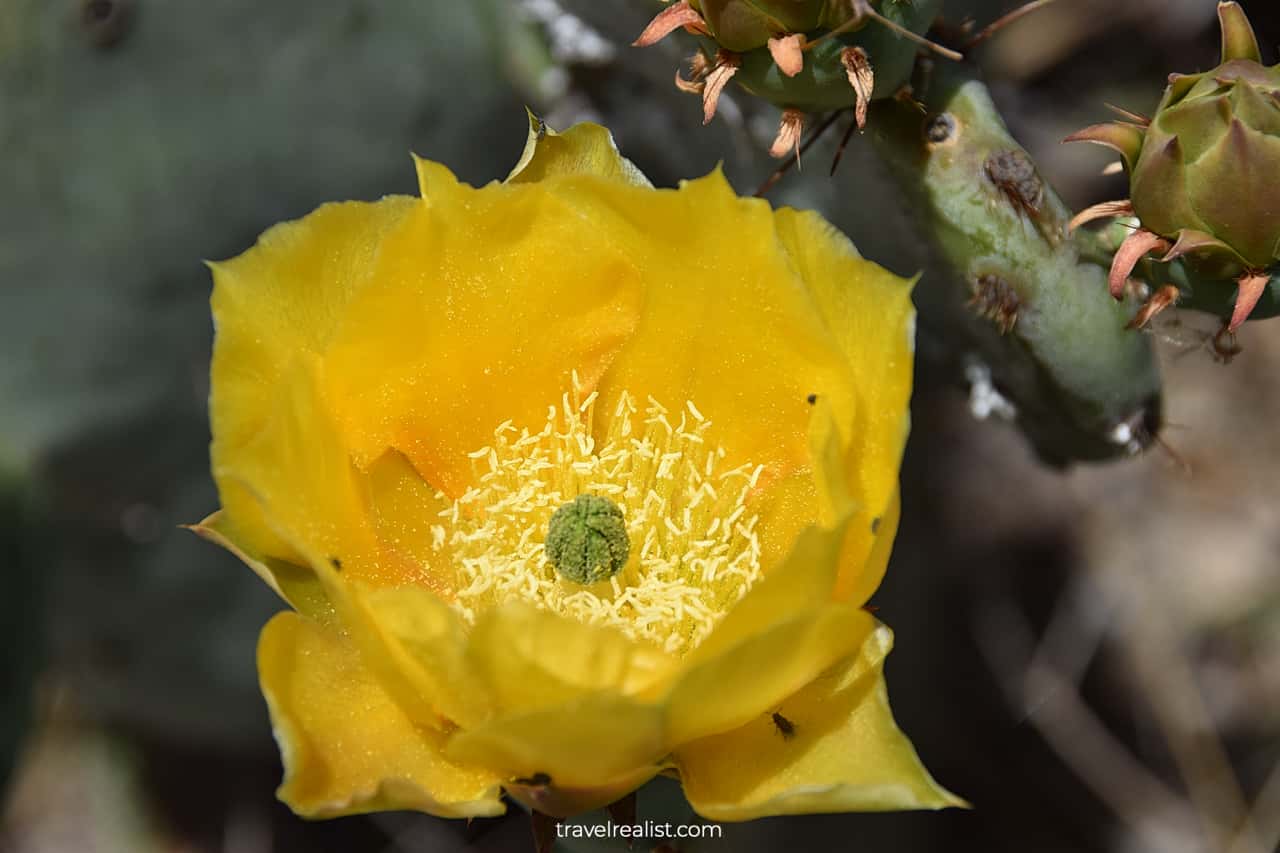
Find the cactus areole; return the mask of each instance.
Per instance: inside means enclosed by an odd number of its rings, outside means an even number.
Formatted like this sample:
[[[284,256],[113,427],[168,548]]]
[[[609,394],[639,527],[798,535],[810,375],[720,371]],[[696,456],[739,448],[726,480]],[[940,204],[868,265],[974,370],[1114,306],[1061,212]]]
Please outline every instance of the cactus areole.
[[[1186,293],[1195,306],[1221,312],[1226,320],[1224,332],[1233,333],[1248,317],[1269,316],[1280,308],[1280,295],[1271,275],[1280,260],[1280,198],[1271,190],[1280,178],[1280,65],[1264,67],[1255,34],[1237,2],[1221,2],[1217,8],[1222,30],[1222,61],[1215,69],[1199,74],[1173,74],[1153,119],[1116,122],[1093,126],[1069,137],[1069,141],[1091,141],[1118,150],[1131,179],[1129,203],[1110,202],[1081,213],[1076,222],[1118,213],[1136,216],[1141,224],[1117,253],[1110,280],[1113,295],[1118,295],[1140,259],[1154,252],[1162,265],[1180,259],[1199,281],[1196,290],[1235,290],[1235,300],[1222,299],[1222,294]]]

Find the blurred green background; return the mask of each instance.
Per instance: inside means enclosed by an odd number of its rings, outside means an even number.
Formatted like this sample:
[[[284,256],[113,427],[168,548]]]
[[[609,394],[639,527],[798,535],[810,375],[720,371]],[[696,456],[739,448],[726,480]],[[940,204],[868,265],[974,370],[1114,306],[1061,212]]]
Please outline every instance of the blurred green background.
[[[178,529],[217,506],[207,467],[208,273],[199,261],[237,255],[266,227],[332,200],[415,191],[409,151],[443,162],[475,185],[506,175],[524,144],[526,103],[559,128],[585,118],[609,124],[623,149],[659,186],[704,173],[721,160],[738,191],[750,194],[776,167],[765,154],[778,114],[730,91],[714,124],[701,128],[699,104],[670,85],[675,65],[693,46],[677,36],[643,52],[626,46],[658,7],[647,0],[273,0],[0,0],[0,562],[6,582],[0,600],[0,774],[4,774],[0,851],[237,852],[531,850],[524,813],[466,824],[404,813],[304,823],[273,799],[280,769],[253,667],[257,631],[280,603],[232,557]],[[905,517],[889,575],[875,602],[899,639],[888,670],[896,714],[938,779],[976,805],[970,813],[793,817],[725,827],[725,839],[698,849],[913,851],[1220,851],[1212,826],[1237,828],[1251,809],[1256,838],[1240,837],[1238,853],[1271,853],[1280,837],[1280,320],[1247,326],[1243,353],[1230,367],[1215,363],[1204,345],[1216,326],[1182,314],[1156,331],[1165,372],[1168,452],[1068,472],[1044,469],[1010,425],[975,419],[980,389],[954,388],[922,339],[912,438],[903,475]],[[1071,205],[1123,196],[1123,177],[1102,177],[1103,151],[1057,144],[1070,131],[1107,117],[1103,102],[1149,113],[1169,71],[1203,70],[1217,62],[1213,0],[1061,0],[1005,31],[977,53],[1011,128]],[[825,139],[770,194],[775,203],[819,208],[850,235],[866,255],[905,275],[929,268],[928,252],[863,141],[855,138],[835,180],[826,175],[835,140]],[[1280,37],[1280,8],[1267,0],[1244,0],[1270,62]],[[991,21],[1014,2],[947,0],[947,19]]]

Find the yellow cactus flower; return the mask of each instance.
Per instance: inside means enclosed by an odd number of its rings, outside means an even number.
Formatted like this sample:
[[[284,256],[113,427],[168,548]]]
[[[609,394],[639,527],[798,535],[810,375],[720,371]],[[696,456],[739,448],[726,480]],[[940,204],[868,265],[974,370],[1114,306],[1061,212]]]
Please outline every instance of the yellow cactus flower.
[[[504,812],[503,792],[548,815],[567,816],[617,801],[658,774],[677,775],[693,808],[713,821],[821,811],[937,808],[960,803],[931,779],[891,716],[881,670],[892,635],[862,607],[884,573],[898,517],[897,475],[908,424],[913,325],[909,283],[867,261],[821,217],[737,197],[718,171],[673,190],[653,189],[602,128],[584,123],[558,135],[536,124],[521,162],[505,182],[472,189],[436,162],[416,161],[422,196],[333,204],[266,232],[252,250],[213,267],[212,466],[223,507],[194,528],[237,554],[292,607],[265,625],[258,650],[259,673],[286,770],[279,796],[298,813],[315,818],[395,808],[463,818]]]

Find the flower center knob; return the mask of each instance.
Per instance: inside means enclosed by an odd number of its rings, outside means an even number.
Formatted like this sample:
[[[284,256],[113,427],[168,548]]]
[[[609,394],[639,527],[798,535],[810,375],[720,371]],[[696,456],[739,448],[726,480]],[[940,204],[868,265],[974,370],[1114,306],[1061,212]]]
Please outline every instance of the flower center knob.
[[[622,513],[618,506],[607,498],[592,494],[583,494],[556,510],[550,518],[545,546],[547,556],[561,576],[576,583],[585,585],[607,580],[623,569],[630,555],[630,546]]]

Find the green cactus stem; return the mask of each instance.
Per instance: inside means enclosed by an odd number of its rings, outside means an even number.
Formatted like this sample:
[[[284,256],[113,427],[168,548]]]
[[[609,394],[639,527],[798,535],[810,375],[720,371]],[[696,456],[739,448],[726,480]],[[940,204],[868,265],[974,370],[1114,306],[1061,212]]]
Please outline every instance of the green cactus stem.
[[[1045,461],[1100,460],[1135,451],[1153,440],[1160,421],[1160,381],[1149,338],[1124,330],[1131,311],[1107,298],[1106,269],[1083,255],[1100,252],[1090,234],[1068,235],[1069,211],[1040,175],[1030,157],[1008,133],[984,85],[966,65],[922,62],[910,97],[876,102],[872,109],[869,136],[938,250],[944,271],[926,273],[916,291],[923,324],[947,345],[962,350],[949,357],[958,366],[965,354],[986,367],[996,388],[1013,404],[1020,425]]]

